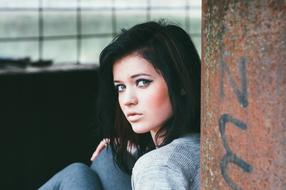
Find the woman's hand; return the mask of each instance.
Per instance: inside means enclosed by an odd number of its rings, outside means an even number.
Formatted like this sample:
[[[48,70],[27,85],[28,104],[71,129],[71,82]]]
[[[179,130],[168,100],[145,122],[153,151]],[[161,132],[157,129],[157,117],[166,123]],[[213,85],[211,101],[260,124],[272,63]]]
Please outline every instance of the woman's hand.
[[[96,158],[105,147],[107,147],[110,142],[110,139],[106,138],[102,140],[97,147],[94,153],[93,153],[91,158],[89,159],[92,161],[96,159]]]

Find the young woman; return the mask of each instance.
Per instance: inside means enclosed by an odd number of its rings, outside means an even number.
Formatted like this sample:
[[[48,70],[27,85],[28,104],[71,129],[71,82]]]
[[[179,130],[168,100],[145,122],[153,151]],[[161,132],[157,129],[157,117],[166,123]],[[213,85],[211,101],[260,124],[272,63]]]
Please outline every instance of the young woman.
[[[54,188],[69,189],[133,189],[137,190],[146,189],[199,189],[200,183],[200,142],[199,138],[200,128],[200,60],[196,50],[188,34],[180,27],[159,22],[148,22],[134,26],[128,30],[124,30],[101,52],[99,73],[100,87],[98,98],[97,124],[101,135],[107,138],[100,143],[92,158],[93,162],[90,168],[82,164],[72,164],[60,172],[44,185],[40,189],[50,189]]]

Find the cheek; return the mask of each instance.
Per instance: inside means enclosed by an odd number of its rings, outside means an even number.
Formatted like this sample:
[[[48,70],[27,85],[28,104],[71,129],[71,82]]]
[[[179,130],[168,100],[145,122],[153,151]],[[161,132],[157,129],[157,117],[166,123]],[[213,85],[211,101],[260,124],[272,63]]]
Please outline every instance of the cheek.
[[[157,110],[155,111],[160,113],[158,114],[163,114],[164,113],[168,115],[172,112],[172,108],[169,96],[167,87],[164,85],[159,85],[155,87],[154,88],[154,92],[153,90],[152,95],[149,96],[147,101],[146,104],[148,104],[152,110]]]

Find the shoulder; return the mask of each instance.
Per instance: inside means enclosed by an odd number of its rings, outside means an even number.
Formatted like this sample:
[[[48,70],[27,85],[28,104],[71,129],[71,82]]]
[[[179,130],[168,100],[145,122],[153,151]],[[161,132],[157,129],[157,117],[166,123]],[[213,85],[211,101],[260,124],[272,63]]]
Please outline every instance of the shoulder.
[[[188,136],[176,139],[169,144],[148,153],[139,158],[135,165],[133,169],[132,177],[132,181],[136,186],[136,183],[142,182],[146,183],[144,179],[152,178],[154,182],[156,181],[165,181],[162,183],[175,183],[171,185],[183,184],[188,187],[192,180],[199,170],[200,160],[200,141],[199,134],[194,134]]]
[[[199,134],[195,134],[176,139],[169,144],[162,147],[149,152],[139,158],[134,167],[134,170],[137,169],[153,167],[158,167],[162,166],[175,167],[174,169],[180,169],[176,167],[195,167],[198,163],[199,165],[200,153],[200,139]],[[185,165],[187,164],[188,166]]]

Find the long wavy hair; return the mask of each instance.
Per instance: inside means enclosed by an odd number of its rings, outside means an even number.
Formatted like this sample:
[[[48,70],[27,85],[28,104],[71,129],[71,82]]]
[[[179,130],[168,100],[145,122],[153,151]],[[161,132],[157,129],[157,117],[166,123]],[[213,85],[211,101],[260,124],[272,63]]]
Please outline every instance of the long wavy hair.
[[[189,133],[200,133],[200,59],[195,47],[189,35],[181,28],[175,25],[167,24],[163,21],[157,22],[148,22],[136,25],[127,30],[123,29],[121,33],[115,37],[111,43],[104,48],[100,55],[99,80],[99,87],[97,103],[97,122],[98,132],[102,138],[110,138],[110,143],[115,160],[121,168],[130,173],[131,168],[128,167],[128,159],[129,153],[127,150],[129,143],[137,148],[138,157],[155,148],[150,133],[138,134],[132,131],[132,127],[126,119],[119,105],[117,94],[113,81],[113,64],[118,60],[132,53],[137,53],[153,65],[155,69],[161,73],[167,84],[173,112],[173,115],[157,133],[155,138],[162,137],[164,139],[160,146],[164,146],[173,140]]]

